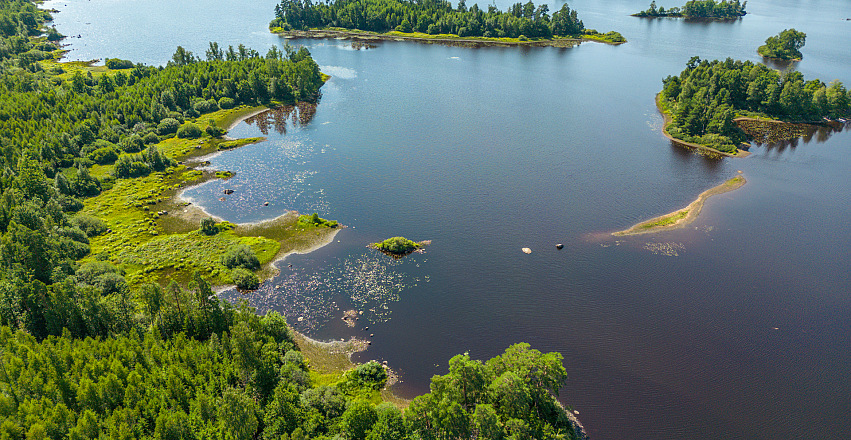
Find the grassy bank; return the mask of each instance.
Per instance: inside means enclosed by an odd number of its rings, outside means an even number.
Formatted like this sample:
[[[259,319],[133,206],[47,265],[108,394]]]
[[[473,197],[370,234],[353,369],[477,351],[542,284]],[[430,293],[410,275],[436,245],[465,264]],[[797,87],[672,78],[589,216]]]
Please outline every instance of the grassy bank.
[[[110,231],[91,239],[91,259],[109,260],[126,271],[126,279],[131,286],[149,282],[165,283],[173,279],[184,285],[197,270],[214,285],[232,284],[231,271],[219,261],[221,255],[236,244],[246,244],[257,256],[262,268],[257,272],[262,278],[273,274],[272,263],[288,253],[309,250],[330,240],[337,229],[300,223],[297,213],[289,213],[263,223],[240,225],[222,222],[217,225],[219,232],[213,235],[204,234],[199,229],[201,219],[210,215],[180,199],[179,195],[186,188],[215,178],[228,178],[234,174],[195,169],[190,165],[203,156],[220,150],[233,148],[264,140],[260,138],[229,140],[204,136],[198,139],[168,138],[156,145],[162,153],[180,164],[164,171],[130,179],[114,179],[110,177],[113,165],[96,166],[91,173],[111,184],[110,188],[87,200],[82,212],[100,219]],[[184,122],[206,127],[211,120],[219,127],[230,127],[245,117],[264,111],[265,107],[243,107],[221,110]]]
[[[741,175],[728,180],[722,184],[701,193],[696,200],[684,208],[637,224],[628,229],[611,234],[616,236],[633,235],[657,232],[684,227],[694,222],[699,215],[705,202],[705,200],[712,196],[732,191],[737,189],[744,185],[747,181]]]

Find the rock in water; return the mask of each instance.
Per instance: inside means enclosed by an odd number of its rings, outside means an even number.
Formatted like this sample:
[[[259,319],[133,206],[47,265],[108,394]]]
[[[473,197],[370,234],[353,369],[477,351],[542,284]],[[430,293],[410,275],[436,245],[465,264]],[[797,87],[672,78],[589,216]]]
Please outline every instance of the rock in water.
[[[564,245],[562,243],[558,243],[557,245],[556,243],[556,248],[559,249],[559,250],[564,248]]]
[[[530,253],[532,252],[530,248],[525,247],[521,249],[524,253],[528,254],[532,254]]]

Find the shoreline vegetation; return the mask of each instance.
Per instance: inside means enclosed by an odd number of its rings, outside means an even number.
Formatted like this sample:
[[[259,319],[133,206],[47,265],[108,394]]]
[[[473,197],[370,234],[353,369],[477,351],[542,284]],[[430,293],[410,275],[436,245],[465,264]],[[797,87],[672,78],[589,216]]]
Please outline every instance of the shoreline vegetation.
[[[689,146],[702,148],[724,155],[742,157],[746,155],[739,148],[752,142],[751,134],[739,126],[750,118],[756,120],[776,120],[787,124],[800,123],[832,126],[851,115],[851,92],[839,81],[833,81],[829,85],[817,79],[806,81],[800,72],[794,71],[783,73],[758,63],[730,59],[709,61],[693,56],[680,74],[663,79],[663,88],[656,98],[656,103],[665,120],[662,132],[667,137]],[[778,129],[784,132],[792,132],[788,128],[778,125],[767,130]]]
[[[745,10],[747,1],[741,2],[737,0],[730,1],[724,0],[717,2],[713,0],[690,0],[682,7],[673,7],[667,10],[663,7],[657,8],[655,0],[653,0],[647,10],[632,14],[635,17],[660,18],[682,18],[689,19],[730,20],[741,18],[747,14]]]
[[[725,151],[721,151],[710,146],[692,142],[688,142],[684,140],[676,138],[668,132],[669,125],[674,121],[670,111],[666,108],[661,100],[661,94],[656,94],[656,105],[657,109],[664,119],[661,131],[663,135],[671,141],[679,145],[689,148],[695,149],[713,155],[719,155],[728,157],[743,158],[751,154],[749,151],[739,148],[733,153]]]
[[[431,240],[416,242],[400,236],[389,238],[381,242],[369,244],[367,247],[381,251],[383,253],[396,259],[400,259],[414,252],[424,253],[424,247],[430,244]]]
[[[622,44],[627,40],[616,31],[602,33],[586,28],[575,11],[565,4],[551,15],[547,4],[536,6],[530,1],[525,4],[517,3],[504,12],[491,5],[485,10],[475,4],[469,8],[463,0],[454,9],[450,2],[442,0],[426,0],[419,2],[408,2],[397,0],[335,0],[331,2],[303,2],[299,0],[282,0],[275,8],[275,17],[269,24],[270,31],[287,37],[330,38],[350,38],[365,41],[412,41],[477,47],[486,46],[546,46],[569,47],[583,41],[597,41],[613,44]]]
[[[694,222],[698,217],[706,200],[710,197],[739,189],[746,183],[746,179],[742,176],[736,176],[715,187],[705,191],[698,196],[697,199],[684,208],[646,221],[641,222],[625,230],[612,233],[613,236],[626,236],[660,232],[669,230],[682,228]]]
[[[300,30],[285,30],[277,26],[269,31],[284,38],[299,38],[349,40],[367,43],[373,43],[383,41],[406,41],[427,44],[439,44],[451,46],[476,48],[481,47],[507,47],[514,46],[537,47],[552,47],[567,48],[576,46],[584,42],[599,42],[612,45],[619,45],[628,42],[617,35],[603,34],[590,30],[577,38],[569,37],[555,37],[547,39],[492,38],[478,37],[462,37],[452,34],[442,34],[432,35],[425,33],[406,33],[395,31],[384,33],[336,28],[331,28]]]
[[[757,51],[759,55],[772,60],[793,61],[802,61],[803,55],[799,50],[805,45],[806,39],[806,34],[793,28],[782,31],[777,35],[767,38],[764,45],[758,47]]]

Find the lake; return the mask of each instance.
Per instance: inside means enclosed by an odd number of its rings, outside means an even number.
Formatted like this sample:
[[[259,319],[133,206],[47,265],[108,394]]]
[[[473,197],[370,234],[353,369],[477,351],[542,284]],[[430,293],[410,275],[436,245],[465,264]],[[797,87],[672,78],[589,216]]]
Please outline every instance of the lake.
[[[293,208],[347,224],[330,245],[310,254],[288,257],[280,275],[246,297],[261,311],[281,309],[296,328],[320,339],[363,337],[373,342],[360,359],[384,359],[403,376],[395,391],[408,398],[428,391],[430,376],[445,373],[449,357],[467,351],[475,358],[488,359],[521,340],[540,350],[562,352],[569,379],[559,398],[576,410],[592,439],[845,438],[851,405],[851,227],[851,133],[822,130],[808,138],[782,144],[753,146],[745,159],[711,159],[673,145],[660,134],[662,121],[653,101],[664,77],[680,73],[689,58],[761,60],[755,50],[767,38],[791,26],[808,34],[803,61],[792,66],[810,79],[851,81],[851,53],[844,38],[851,34],[851,5],[844,0],[748,1],[748,16],[728,23],[628,17],[649,5],[644,0],[570,1],[588,28],[620,31],[630,42],[619,47],[589,42],[574,48],[461,48],[388,41],[360,51],[339,40],[289,40],[307,46],[324,72],[331,75],[318,105],[241,124],[231,131],[232,136],[268,135],[268,141],[212,157],[212,167],[238,173],[226,183],[213,182],[187,191],[186,196],[218,216],[238,223],[271,218]],[[74,0],[50,2],[59,32],[69,35],[70,60],[116,57],[157,65],[167,63],[178,44],[202,56],[209,41],[265,49],[287,41],[267,32],[275,2],[198,1]],[[615,239],[608,234],[687,205],[700,193],[738,174],[740,170],[748,182],[742,189],[708,199],[700,218],[686,229]],[[399,235],[432,242],[425,252],[395,262],[365,245]],[[339,317],[349,308],[364,312],[355,328],[347,328]],[[223,202],[218,200],[224,187],[236,190]]]

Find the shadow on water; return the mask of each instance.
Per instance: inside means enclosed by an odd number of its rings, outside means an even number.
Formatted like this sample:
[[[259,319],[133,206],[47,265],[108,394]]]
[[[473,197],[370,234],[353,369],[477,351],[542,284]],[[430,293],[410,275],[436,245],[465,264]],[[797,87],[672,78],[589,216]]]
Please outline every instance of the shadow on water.
[[[263,135],[268,135],[271,127],[279,134],[283,135],[286,134],[286,127],[289,120],[296,127],[302,127],[308,125],[315,116],[318,103],[299,102],[295,105],[287,105],[275,108],[258,114],[246,119],[245,122],[249,125],[255,126],[260,130]]]
[[[844,131],[851,125],[847,122],[833,121],[817,124],[795,123],[779,123],[767,121],[748,121],[744,123],[740,123],[740,127],[753,139],[753,145],[766,148],[770,151],[774,150],[782,152],[789,148],[793,149],[802,144],[808,144],[812,142],[824,143],[834,134]]]
[[[770,68],[782,71],[786,71],[792,69],[794,69],[798,62],[793,60],[784,60],[762,57],[762,60],[765,65]]]

